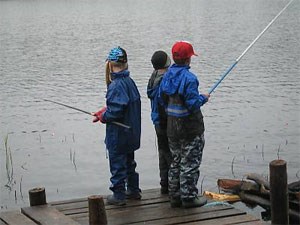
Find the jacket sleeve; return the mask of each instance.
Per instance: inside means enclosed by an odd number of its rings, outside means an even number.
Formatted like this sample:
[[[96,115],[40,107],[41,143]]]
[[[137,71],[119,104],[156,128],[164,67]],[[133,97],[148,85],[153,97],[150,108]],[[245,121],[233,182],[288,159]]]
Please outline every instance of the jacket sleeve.
[[[190,79],[186,84],[184,96],[185,104],[188,109],[190,112],[194,112],[200,110],[200,108],[207,100],[205,96],[200,94],[199,93],[198,89],[199,83],[197,79]]]
[[[124,112],[129,102],[129,98],[127,92],[125,91],[125,87],[124,87],[113,82],[109,86],[107,92],[106,99],[107,97],[106,103],[107,109],[103,116],[104,120],[108,122],[119,120],[123,120]]]

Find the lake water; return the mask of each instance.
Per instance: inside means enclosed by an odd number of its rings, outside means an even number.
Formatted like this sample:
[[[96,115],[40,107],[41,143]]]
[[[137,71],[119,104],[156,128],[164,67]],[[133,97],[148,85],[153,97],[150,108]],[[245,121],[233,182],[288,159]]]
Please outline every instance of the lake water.
[[[141,148],[136,153],[141,189],[159,188],[157,148],[155,134],[150,118],[150,103],[146,95],[146,85],[152,70],[150,59],[154,51],[161,49],[170,54],[172,45],[178,40],[189,40],[200,57],[192,58],[191,71],[198,75],[201,92],[206,92],[288,2],[284,0],[164,0],[125,0],[106,1],[102,0],[52,0],[4,1],[0,3],[0,49],[1,145],[0,149],[1,165],[1,210],[9,210],[28,205],[28,190],[35,187],[45,187],[48,201],[83,197],[94,194],[109,194],[109,171],[104,142],[105,125],[93,124],[91,116],[42,100],[47,98],[89,111],[95,111],[105,104],[104,62],[107,54],[111,48],[119,45],[127,50],[131,75],[136,82],[142,97],[142,133]],[[287,162],[288,182],[299,180],[300,172],[300,94],[300,61],[300,1],[295,0],[250,50],[212,95],[210,101],[203,108],[206,129],[205,134],[206,142],[198,187],[200,191],[218,191],[217,178],[243,179],[247,173],[257,173],[268,177],[270,161],[280,158]]]

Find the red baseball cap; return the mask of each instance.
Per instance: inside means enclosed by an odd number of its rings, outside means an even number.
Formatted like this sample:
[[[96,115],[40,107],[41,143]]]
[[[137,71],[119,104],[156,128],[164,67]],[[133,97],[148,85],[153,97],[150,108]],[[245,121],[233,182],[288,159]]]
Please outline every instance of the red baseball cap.
[[[199,56],[194,52],[193,47],[189,42],[185,41],[179,41],[175,43],[172,48],[172,55],[173,59],[185,59],[189,58],[194,55],[195,56]]]

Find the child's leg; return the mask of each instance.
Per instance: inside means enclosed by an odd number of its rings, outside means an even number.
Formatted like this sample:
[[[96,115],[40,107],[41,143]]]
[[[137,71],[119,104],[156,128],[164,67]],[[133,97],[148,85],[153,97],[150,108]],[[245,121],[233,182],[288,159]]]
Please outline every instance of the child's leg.
[[[181,152],[181,144],[179,140],[175,138],[169,138],[169,147],[172,154],[172,161],[169,170],[168,178],[169,182],[169,194],[171,198],[180,198],[180,172]]]
[[[114,194],[115,198],[123,200],[124,198],[125,200],[125,182],[127,174],[126,169],[126,153],[117,153],[109,151],[109,160],[111,176],[110,180],[111,182],[110,190],[112,190]]]
[[[185,140],[183,146],[181,164],[180,183],[181,197],[183,200],[186,199],[191,199],[195,198],[198,194],[197,182],[198,182],[199,177],[200,173],[199,168],[201,163],[203,150],[205,142],[204,138],[204,134],[200,136],[196,136],[194,139],[190,140]]]
[[[159,165],[160,181],[162,195],[168,193],[168,174],[170,165],[172,160],[171,153],[169,148],[168,139],[166,132],[167,131],[156,127],[155,130],[156,130],[158,146],[159,160]]]
[[[139,193],[140,193],[139,182],[139,174],[135,171],[137,165],[135,160],[134,159],[134,152],[131,152],[127,154],[127,191],[132,194]]]

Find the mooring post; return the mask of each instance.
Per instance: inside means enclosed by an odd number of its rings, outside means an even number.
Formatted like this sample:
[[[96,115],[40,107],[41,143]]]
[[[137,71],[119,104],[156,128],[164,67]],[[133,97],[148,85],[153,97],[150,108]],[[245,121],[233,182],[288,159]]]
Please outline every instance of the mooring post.
[[[88,197],[89,218],[89,225],[107,225],[107,219],[103,197],[98,195],[93,195]]]
[[[29,191],[29,196],[30,206],[44,205],[48,203],[46,201],[46,197],[45,188],[43,187],[39,188],[34,188],[30,190]]]
[[[270,189],[271,211],[271,220],[272,224],[289,224],[289,217],[288,210],[289,212],[288,198],[287,177],[287,173],[286,162],[283,160],[274,160],[269,164],[270,174]]]

